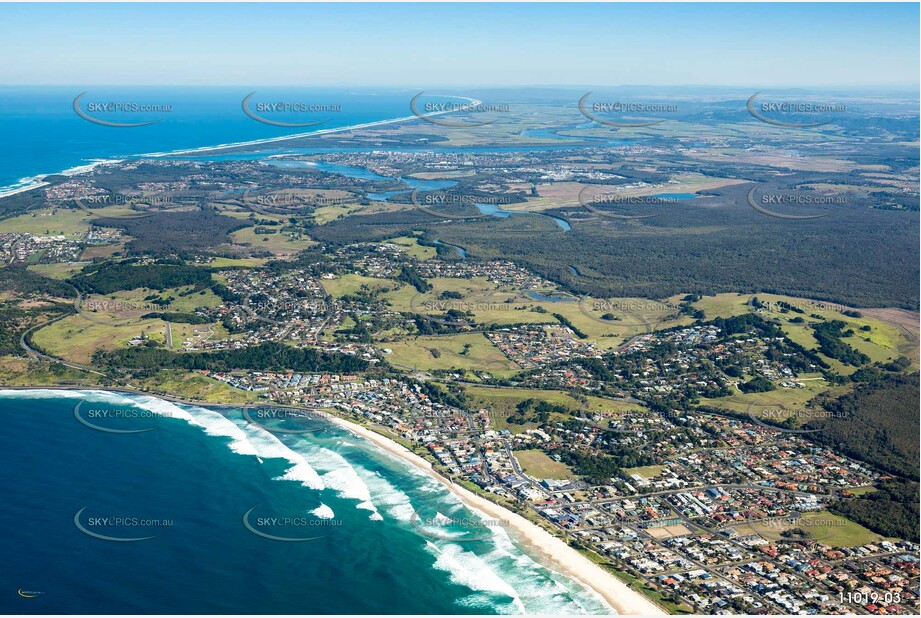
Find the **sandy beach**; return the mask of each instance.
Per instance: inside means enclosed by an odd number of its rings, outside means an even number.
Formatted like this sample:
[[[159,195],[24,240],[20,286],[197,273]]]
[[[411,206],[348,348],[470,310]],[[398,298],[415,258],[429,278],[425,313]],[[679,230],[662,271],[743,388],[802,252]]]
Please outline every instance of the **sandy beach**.
[[[559,538],[521,516],[447,480],[433,468],[431,463],[392,440],[363,426],[330,413],[324,419],[356,435],[425,472],[452,492],[468,507],[491,518],[507,522],[506,528],[521,542],[544,558],[548,566],[580,582],[603,598],[619,615],[663,616],[668,614],[640,593],[631,589],[622,581],[571,547]],[[83,390],[147,396],[183,404],[203,406],[214,408],[236,408],[241,404],[224,404],[195,401],[128,389],[102,389],[95,387],[78,388],[71,386],[2,386],[0,391],[55,390]]]
[[[626,584],[550,533],[519,515],[449,481],[435,471],[431,463],[394,441],[364,427],[332,415],[329,420],[339,426],[373,443],[379,447],[428,473],[456,495],[469,507],[490,517],[508,522],[508,527],[518,539],[541,554],[553,568],[579,581],[600,595],[619,615],[668,615],[663,610],[641,594],[629,588]]]

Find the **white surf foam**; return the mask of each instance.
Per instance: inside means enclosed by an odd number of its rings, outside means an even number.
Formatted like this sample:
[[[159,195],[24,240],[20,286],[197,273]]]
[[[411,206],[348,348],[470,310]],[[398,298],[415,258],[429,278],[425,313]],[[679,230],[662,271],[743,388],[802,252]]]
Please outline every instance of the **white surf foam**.
[[[149,396],[97,391],[37,389],[33,390],[0,390],[0,397],[32,398],[36,399],[65,398],[135,406],[167,417],[179,419],[200,427],[209,435],[230,438],[229,447],[236,453],[259,457],[284,459],[293,465],[278,479],[297,481],[308,487],[319,490],[327,486],[342,497],[359,501],[355,508],[371,511],[369,519],[383,520],[378,508],[394,519],[406,522],[411,519],[415,510],[408,495],[374,470],[352,465],[339,454],[309,442],[296,443],[293,450],[271,433],[241,420],[242,428],[220,413],[196,406],[181,407],[168,401]],[[451,541],[426,542],[426,549],[436,557],[435,568],[447,572],[452,581],[470,588],[474,592],[460,602],[465,605],[515,613],[571,614],[582,613],[614,613],[599,595],[541,565],[518,548],[501,526],[489,526],[492,550],[479,555]],[[401,469],[412,472],[414,477],[413,489],[425,494],[440,493],[438,518],[444,520],[459,515],[458,511],[471,510],[425,473],[403,462]],[[318,517],[334,517],[332,509],[323,503],[311,512]],[[506,597],[512,600],[506,605],[494,596]],[[478,518],[489,519],[485,514],[472,510]],[[307,452],[308,459],[298,451]]]
[[[525,614],[527,612],[516,591],[513,587],[489,567],[480,557],[473,553],[465,550],[458,545],[450,543],[440,547],[431,542],[426,542],[426,548],[436,557],[435,568],[446,572],[452,582],[466,587],[474,591],[483,592],[509,597],[518,611],[516,613]]]
[[[377,520],[382,519],[379,514],[374,502],[369,488],[358,474],[356,470],[343,456],[336,452],[300,438],[294,446],[297,450],[306,452],[319,474],[325,487],[334,490],[341,498],[358,501],[356,508],[371,511],[371,520]]]
[[[308,512],[321,519],[333,519],[335,515],[333,510],[328,506],[322,503],[318,507]]]
[[[164,417],[179,419],[204,430],[207,435],[229,438],[228,447],[237,454],[252,456],[262,459],[284,459],[292,465],[278,480],[296,481],[311,489],[321,490],[325,487],[319,476],[303,456],[290,449],[273,434],[257,426],[241,421],[241,427],[219,412],[192,405],[180,406],[168,401],[150,396],[90,390],[64,390],[40,389],[23,391],[0,391],[0,395],[36,398],[66,398],[107,403],[117,405],[131,405]]]

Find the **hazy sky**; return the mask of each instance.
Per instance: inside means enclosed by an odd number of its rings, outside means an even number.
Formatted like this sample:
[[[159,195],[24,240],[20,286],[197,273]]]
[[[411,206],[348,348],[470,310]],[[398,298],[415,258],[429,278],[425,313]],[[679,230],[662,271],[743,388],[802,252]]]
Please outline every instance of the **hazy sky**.
[[[919,73],[919,4],[490,4],[307,4],[152,5],[0,4],[0,84],[263,85],[388,85],[393,86],[698,84],[751,86],[916,85]]]

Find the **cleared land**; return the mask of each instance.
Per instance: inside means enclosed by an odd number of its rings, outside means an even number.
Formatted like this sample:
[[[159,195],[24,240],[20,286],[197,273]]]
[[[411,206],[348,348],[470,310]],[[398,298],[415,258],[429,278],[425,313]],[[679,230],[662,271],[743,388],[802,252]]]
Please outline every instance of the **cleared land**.
[[[36,346],[52,355],[80,363],[89,363],[95,349],[112,350],[125,345],[134,337],[144,336],[154,341],[165,342],[165,322],[155,319],[141,320],[123,325],[101,324],[90,321],[78,314],[63,319],[38,330],[33,335],[33,340]],[[186,325],[174,325],[173,337],[177,336],[177,327]]]
[[[883,540],[883,537],[854,522],[826,511],[818,511],[804,514],[793,522],[786,518],[747,524],[736,528],[740,534],[757,534],[770,541],[799,538],[790,535],[789,531],[796,530],[805,532],[807,536],[802,538],[812,540],[834,547],[854,547]]]
[[[647,466],[632,468],[627,468],[623,469],[623,473],[628,476],[636,475],[647,480],[659,476],[666,467],[663,465],[650,465],[652,466]]]
[[[61,280],[66,279],[88,264],[90,262],[73,262],[71,263],[37,264],[29,266],[28,269],[47,277]]]
[[[90,217],[86,211],[62,208],[50,208],[48,209],[33,210],[26,214],[11,218],[0,222],[0,231],[15,233],[28,233],[40,236],[63,235],[69,238],[81,237],[90,227],[89,223]]]
[[[514,451],[514,455],[527,475],[537,479],[570,479],[575,477],[571,470],[565,465],[554,460],[541,450],[535,449]]]
[[[420,337],[397,342],[383,344],[379,347],[391,349],[392,353],[387,358],[392,364],[415,370],[452,369],[484,371],[499,376],[509,375],[520,369],[511,361],[481,333],[469,333],[456,335]]]

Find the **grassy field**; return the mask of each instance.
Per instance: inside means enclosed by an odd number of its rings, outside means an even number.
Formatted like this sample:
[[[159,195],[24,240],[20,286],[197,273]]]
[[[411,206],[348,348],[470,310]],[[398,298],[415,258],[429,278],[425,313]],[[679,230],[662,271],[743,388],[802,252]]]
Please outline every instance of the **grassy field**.
[[[697,173],[682,172],[672,176],[667,183],[658,183],[617,193],[620,195],[633,197],[655,195],[665,193],[692,193],[747,182],[742,180],[707,176]],[[505,207],[509,210],[536,212],[553,208],[579,205],[578,195],[586,186],[579,182],[554,182],[536,185],[540,197],[534,198],[529,197],[525,204],[515,204]],[[615,190],[615,185],[596,185],[594,196]],[[510,184],[510,190],[526,191],[530,190],[530,183]]]
[[[717,317],[722,317],[726,318],[738,315],[742,315],[749,312],[748,303],[751,295],[745,294],[724,293],[713,296],[705,296],[700,300],[691,304],[696,308],[704,311],[706,319],[713,319]],[[671,298],[675,302],[680,301],[681,295]]]
[[[106,259],[112,257],[115,253],[124,253],[125,245],[130,237],[121,236],[118,243],[99,245],[92,245],[86,247],[80,257],[81,260],[88,261],[92,261],[96,259]]]
[[[666,467],[663,465],[652,465],[633,468],[626,468],[621,471],[628,476],[633,475],[637,475],[645,479],[651,479],[659,476]]]
[[[852,329],[855,334],[843,340],[857,350],[867,355],[872,362],[887,362],[907,353],[917,367],[918,351],[917,343],[908,332],[896,323],[868,315],[853,317],[841,313],[848,308],[839,305],[774,294],[757,294],[758,299],[767,306],[759,314],[768,319],[777,320],[781,328],[791,340],[809,349],[816,349],[818,345],[809,322],[840,320],[846,323],[846,329]],[[848,392],[849,386],[830,387],[818,374],[805,374],[800,376],[805,388],[791,389],[782,388],[766,393],[736,394],[730,397],[717,399],[702,399],[701,403],[745,413],[751,408],[757,414],[756,408],[767,407],[789,409],[801,409],[809,399],[826,390],[836,395]],[[704,311],[708,319],[744,314],[751,311],[748,304],[752,295],[742,294],[721,294],[704,298],[692,304]],[[848,376],[857,369],[821,355],[835,372]],[[806,312],[782,311],[779,302],[785,302]],[[795,317],[803,317],[804,323],[790,322]]]
[[[641,403],[615,399],[593,396],[587,396],[587,409],[591,411],[600,412],[612,416],[617,416],[627,412],[638,410],[645,410],[646,406]]]
[[[917,343],[895,324],[865,314],[858,318],[847,316],[841,312],[845,307],[835,304],[781,295],[760,293],[755,295],[767,307],[759,314],[768,319],[778,320],[781,327],[790,339],[807,348],[814,349],[817,345],[812,328],[807,324],[818,320],[811,315],[818,315],[825,321],[842,320],[855,332],[854,336],[843,339],[851,346],[870,357],[871,362],[892,360],[907,353],[917,365],[918,353]],[[748,304],[753,295],[728,293],[705,297],[692,305],[704,311],[707,319],[740,315],[750,312]],[[846,375],[852,373],[855,369],[823,356],[836,372]],[[805,311],[803,314],[781,310],[778,302],[786,302]],[[797,317],[803,318],[806,323],[796,323],[789,321]],[[680,301],[680,295],[669,299],[675,302]],[[867,326],[869,331],[860,330]]]
[[[0,232],[30,233],[38,236],[51,235],[63,235],[71,239],[77,239],[90,229],[92,220],[106,217],[137,214],[132,210],[119,205],[105,208],[93,209],[91,214],[81,209],[69,208],[54,208],[34,209],[25,214],[0,221]]]
[[[538,427],[538,423],[526,423],[521,425],[508,423],[506,419],[515,412],[516,405],[520,402],[531,398],[565,406],[573,410],[581,409],[581,403],[565,393],[559,391],[530,389],[518,389],[506,387],[495,388],[483,386],[463,385],[464,390],[471,399],[473,408],[486,408],[490,413],[490,423],[492,428],[499,430],[507,429],[513,433],[521,433],[527,429],[533,429]]]
[[[63,235],[70,238],[76,238],[81,236],[89,230],[90,215],[83,210],[64,208],[51,208],[47,209],[33,210],[28,213],[7,219],[0,222],[0,232],[25,233],[42,236],[55,235]]]
[[[237,259],[233,258],[215,257],[206,266],[215,268],[238,267],[260,267],[265,264],[268,260],[261,258],[243,258]]]
[[[499,430],[507,429],[513,433],[520,433],[527,429],[538,428],[538,423],[526,423],[522,425],[508,423],[507,418],[515,412],[518,403],[527,399],[534,399],[564,406],[575,412],[587,410],[600,413],[607,418],[619,418],[634,411],[647,409],[643,404],[620,400],[591,396],[586,398],[586,403],[582,403],[563,391],[532,389],[521,389],[509,387],[497,387],[464,385],[464,389],[471,398],[475,407],[489,409],[492,427]],[[575,416],[560,414],[552,414],[550,420],[563,420],[575,418]]]
[[[387,242],[399,245],[405,248],[405,253],[420,260],[427,260],[436,256],[438,251],[433,247],[419,245],[417,237],[399,237],[385,241]]]
[[[199,307],[216,307],[222,303],[221,299],[214,294],[210,289],[189,293],[192,289],[191,285],[174,288],[170,288],[160,291],[143,288],[117,292],[107,296],[88,296],[87,299],[94,298],[103,298],[149,305],[151,301],[144,301],[145,297],[155,294],[161,298],[173,297],[175,299],[170,301],[170,305],[162,310],[169,312],[190,312]],[[145,312],[160,311],[153,306],[144,310]]]
[[[314,219],[317,225],[323,225],[344,217],[352,213],[363,209],[364,206],[356,204],[337,204],[335,205],[320,206],[314,210]]]
[[[419,337],[380,345],[394,351],[387,357],[388,361],[395,365],[416,370],[451,369],[486,371],[494,375],[502,377],[515,373],[518,369],[517,365],[511,361],[481,333],[458,334],[459,335]],[[470,346],[464,354],[464,346]]]
[[[804,388],[781,388],[765,393],[744,393],[738,392],[728,397],[713,399],[701,398],[701,405],[717,407],[748,415],[750,411],[758,417],[760,411],[766,408],[788,410],[796,410],[803,409],[808,401],[820,393],[828,391],[834,394],[842,394],[850,390],[851,386],[847,385],[831,387],[822,379],[803,380]],[[773,420],[781,420],[775,416]]]
[[[555,461],[542,451],[537,449],[514,451],[514,455],[527,475],[537,479],[570,479],[575,477],[571,470],[563,463]]]
[[[139,383],[141,388],[155,392],[164,393],[178,398],[215,403],[249,403],[259,399],[256,394],[234,388],[221,382],[193,373],[178,371],[163,370],[158,372],[154,376]]]
[[[287,235],[279,233],[271,234],[256,234],[254,226],[231,232],[230,237],[235,244],[248,245],[257,250],[264,250],[281,254],[289,254],[309,248],[317,244],[315,241],[307,238],[293,239]]]
[[[655,323],[671,312],[660,304],[642,299],[625,299],[616,301],[588,300],[582,303],[576,301],[539,301],[526,296],[522,291],[501,287],[482,278],[461,279],[449,278],[434,278],[428,280],[434,289],[424,294],[419,294],[414,288],[407,286],[386,296],[396,310],[437,315],[445,311],[439,304],[442,292],[456,292],[462,295],[461,299],[448,301],[447,307],[471,312],[477,324],[558,323],[553,313],[561,314],[588,337],[585,341],[590,341],[602,348],[616,347],[632,336],[646,332],[647,328],[641,322]],[[601,319],[607,312],[621,318],[620,322]],[[545,296],[559,291],[551,289],[541,291]],[[619,307],[642,308],[628,312]],[[661,327],[673,325],[678,322],[664,322]]]
[[[70,263],[39,264],[28,266],[28,270],[36,272],[44,276],[56,279],[62,280],[67,278],[88,264],[90,262],[72,262]]]
[[[354,274],[348,274],[332,279],[325,279],[321,281],[322,285],[329,295],[339,298],[345,295],[356,293],[364,284],[370,288],[383,288],[394,289],[407,287],[411,289],[413,288],[402,283],[387,279],[377,278]],[[389,298],[392,293],[388,293],[384,297]]]
[[[826,511],[817,511],[803,514],[799,519],[794,522],[784,519],[746,524],[736,528],[739,534],[754,533],[773,541],[784,539],[783,532],[788,530],[799,529],[808,532],[808,538],[833,547],[854,547],[883,540],[883,537],[854,522]]]
[[[758,294],[758,299],[767,305],[767,309],[760,314],[767,318],[779,320],[784,331],[792,340],[808,348],[814,348],[818,345],[813,335],[813,329],[807,325],[818,320],[812,314],[820,316],[826,321],[837,320],[843,321],[847,324],[846,329],[853,329],[856,334],[843,340],[854,348],[870,357],[871,362],[885,362],[896,358],[901,355],[900,349],[906,338],[905,333],[896,326],[866,315],[857,318],[844,315],[835,304],[827,303],[816,303],[805,299],[769,294]],[[791,311],[785,313],[780,310],[778,302],[786,302],[805,311],[802,315]],[[825,358],[831,364],[836,363],[835,368],[841,373],[850,374],[856,368],[843,366],[832,359]],[[802,317],[808,323],[791,323],[790,319]],[[868,332],[860,329],[865,327],[869,328]]]
[[[863,486],[865,487],[860,487],[848,490],[852,496],[861,496],[875,492],[876,488],[872,486]]]
[[[51,354],[77,363],[89,363],[94,351],[98,348],[112,350],[125,345],[127,341],[137,336],[145,335],[151,340],[163,342],[165,338],[165,322],[155,319],[141,320],[122,325],[102,324],[90,321],[79,315],[72,315],[38,330],[32,335],[35,345]],[[177,335],[176,328],[189,325],[173,325],[174,340]]]
[[[59,365],[50,365],[46,363],[36,363],[22,357],[0,356],[0,385],[9,386],[24,386],[32,388],[45,385],[59,385],[63,382],[88,385],[98,384],[99,376],[76,369]]]

